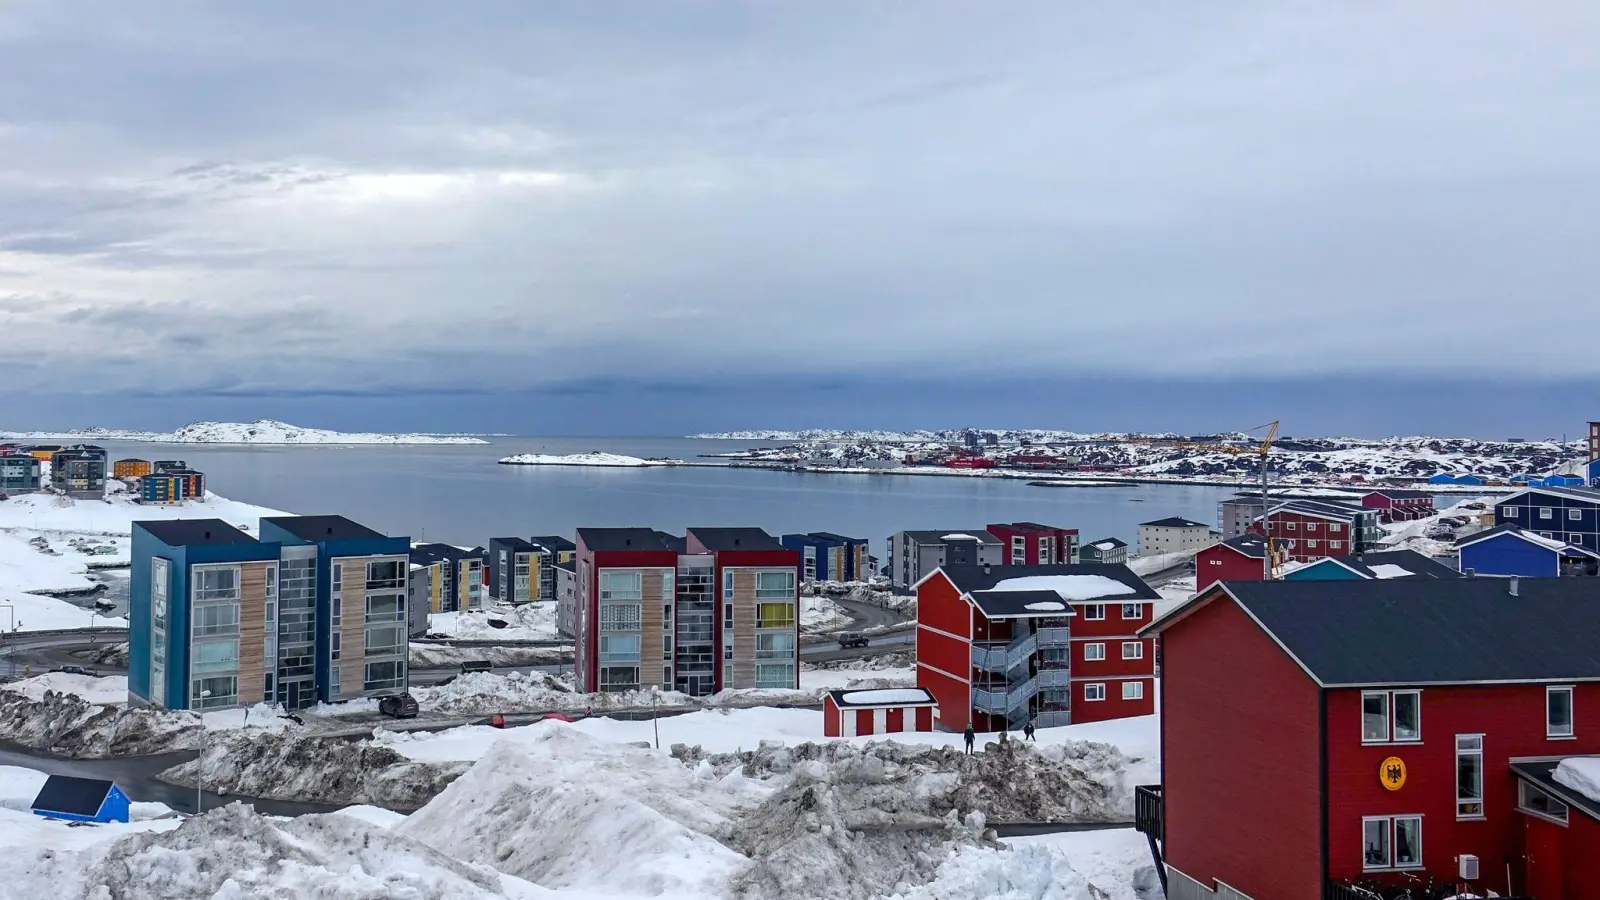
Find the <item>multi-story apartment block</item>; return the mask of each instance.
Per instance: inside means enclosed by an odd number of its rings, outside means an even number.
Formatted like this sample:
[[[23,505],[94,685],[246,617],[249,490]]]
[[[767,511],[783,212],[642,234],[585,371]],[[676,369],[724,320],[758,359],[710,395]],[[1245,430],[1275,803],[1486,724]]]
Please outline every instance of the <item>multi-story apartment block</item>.
[[[871,576],[869,541],[863,538],[852,538],[828,532],[785,534],[779,541],[785,547],[798,551],[801,555],[801,579],[806,582],[848,582],[863,581]]]
[[[0,494],[12,495],[35,492],[40,489],[42,468],[40,460],[29,454],[14,454],[12,455],[0,455]]]
[[[1118,538],[1110,537],[1086,543],[1079,551],[1079,561],[1086,563],[1093,563],[1117,565],[1123,564],[1127,561],[1128,553],[1128,547],[1127,543]]]
[[[1379,524],[1379,510],[1341,503],[1301,500],[1274,504],[1270,517],[1270,537],[1281,542],[1284,558],[1294,561],[1309,562],[1325,558],[1364,553],[1378,542],[1382,534]],[[1259,532],[1262,527],[1259,518],[1251,528]]]
[[[1143,555],[1151,555],[1200,550],[1215,542],[1210,525],[1180,517],[1170,517],[1139,524],[1139,552]]]
[[[557,563],[554,569],[557,610],[557,630],[560,635],[570,638],[576,635],[577,592],[576,559]]]
[[[84,499],[104,498],[106,482],[107,462],[104,450],[82,449],[60,451],[52,457],[51,480],[52,486],[72,497]]]
[[[1031,720],[1041,728],[1154,713],[1154,649],[1151,641],[1139,638],[1136,632],[1152,619],[1152,602],[1161,597],[1123,565],[1084,564],[1076,565],[1014,566],[942,566],[917,585],[917,685],[937,697],[939,728],[958,731],[971,723],[977,731],[1015,730]]]
[[[422,543],[410,547],[410,561],[414,564],[437,567],[437,588],[430,597],[431,612],[448,612],[484,609],[488,593],[484,581],[485,561],[488,554],[483,548],[466,548],[440,543]]]
[[[489,543],[487,555],[488,596],[503,603],[525,603],[539,601],[552,601],[556,600],[555,567],[560,562],[571,561],[575,556],[575,545],[569,540],[554,536],[536,536],[530,539],[511,537],[492,538]]]
[[[1009,556],[1005,545],[985,529],[923,530],[898,532],[889,538],[891,583],[897,589],[908,590],[940,566],[981,564],[1005,565]]]
[[[1002,565],[1057,565],[1077,563],[1079,556],[1079,530],[1026,522],[1004,524],[990,524],[986,530],[1005,545]]]
[[[385,535],[338,515],[262,518],[259,531],[261,540],[281,545],[276,701],[293,710],[321,700],[325,702],[402,693],[408,684],[409,627],[406,613],[410,539]]]
[[[152,466],[150,461],[138,458],[126,458],[113,461],[113,476],[119,478],[138,478],[152,473]]]
[[[683,538],[645,528],[593,528],[578,530],[573,626],[579,690],[613,691],[659,687],[702,697],[726,688],[786,688],[798,685],[798,594],[799,554],[758,528],[690,528]]]

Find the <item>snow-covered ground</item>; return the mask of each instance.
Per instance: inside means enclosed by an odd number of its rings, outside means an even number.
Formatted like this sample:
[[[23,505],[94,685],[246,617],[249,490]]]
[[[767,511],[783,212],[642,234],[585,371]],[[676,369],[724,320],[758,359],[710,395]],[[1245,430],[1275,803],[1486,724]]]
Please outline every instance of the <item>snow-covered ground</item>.
[[[39,440],[66,438],[87,441],[99,440],[162,443],[247,444],[281,445],[292,444],[485,444],[489,442],[475,436],[453,435],[375,433],[353,433],[296,426],[274,420],[265,419],[250,423],[199,422],[186,425],[172,432],[156,432],[95,428],[55,432],[0,432],[0,440]]]
[[[801,688],[805,690],[832,690],[856,687],[868,682],[878,686],[888,686],[895,684],[909,686],[915,684],[916,670],[911,666],[896,666],[873,669],[866,667],[826,669],[809,667],[803,664],[800,679]]]
[[[128,682],[126,676],[96,677],[56,672],[52,672],[0,685],[0,691],[19,694],[34,700],[42,700],[46,691],[71,694],[82,697],[92,704],[122,704],[128,700]]]
[[[559,637],[556,625],[557,604],[553,602],[538,602],[516,606],[495,606],[488,610],[476,611],[433,613],[429,615],[429,632],[446,634],[459,639],[517,641],[555,640]],[[490,624],[495,621],[502,623],[500,627]]]
[[[681,464],[681,461],[673,460],[647,459],[597,451],[584,453],[561,455],[553,455],[526,453],[505,457],[498,461],[502,464],[515,465],[571,466],[598,467],[616,467],[625,468]]]
[[[848,627],[854,619],[830,598],[823,596],[802,596],[799,627],[803,633],[813,634],[837,631]]]

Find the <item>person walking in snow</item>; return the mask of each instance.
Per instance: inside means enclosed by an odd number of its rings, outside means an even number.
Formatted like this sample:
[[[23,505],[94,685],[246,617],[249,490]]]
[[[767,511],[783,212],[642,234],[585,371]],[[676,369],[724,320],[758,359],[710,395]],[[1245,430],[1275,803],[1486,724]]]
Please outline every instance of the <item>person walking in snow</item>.
[[[1035,741],[1035,723],[1033,718],[1029,718],[1024,727],[1025,740],[1030,741]]]
[[[975,732],[973,727],[970,723],[966,725],[963,733],[966,755],[972,755],[975,738]]]

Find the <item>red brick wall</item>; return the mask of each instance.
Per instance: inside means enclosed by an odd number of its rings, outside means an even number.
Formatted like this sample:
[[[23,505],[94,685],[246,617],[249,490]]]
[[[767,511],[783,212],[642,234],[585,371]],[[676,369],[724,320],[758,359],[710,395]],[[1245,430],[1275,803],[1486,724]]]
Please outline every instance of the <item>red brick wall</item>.
[[[1217,878],[1255,898],[1312,898],[1322,896],[1318,687],[1228,598],[1224,595],[1163,631],[1163,770],[1166,861],[1210,889]]]

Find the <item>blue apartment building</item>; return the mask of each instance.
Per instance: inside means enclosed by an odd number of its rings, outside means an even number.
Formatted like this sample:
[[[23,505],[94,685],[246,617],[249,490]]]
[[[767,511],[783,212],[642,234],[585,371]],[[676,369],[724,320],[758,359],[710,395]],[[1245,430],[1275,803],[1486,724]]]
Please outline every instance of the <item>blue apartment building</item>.
[[[780,540],[781,546],[801,552],[801,581],[808,582],[837,581],[842,582],[865,581],[871,576],[869,542],[866,538],[854,538],[827,532],[784,534]]]
[[[263,518],[256,538],[218,519],[134,522],[133,526],[129,622],[129,702],[174,709],[217,709],[271,701],[296,710],[318,702],[401,693],[407,686],[407,538],[386,536],[339,516]]]

